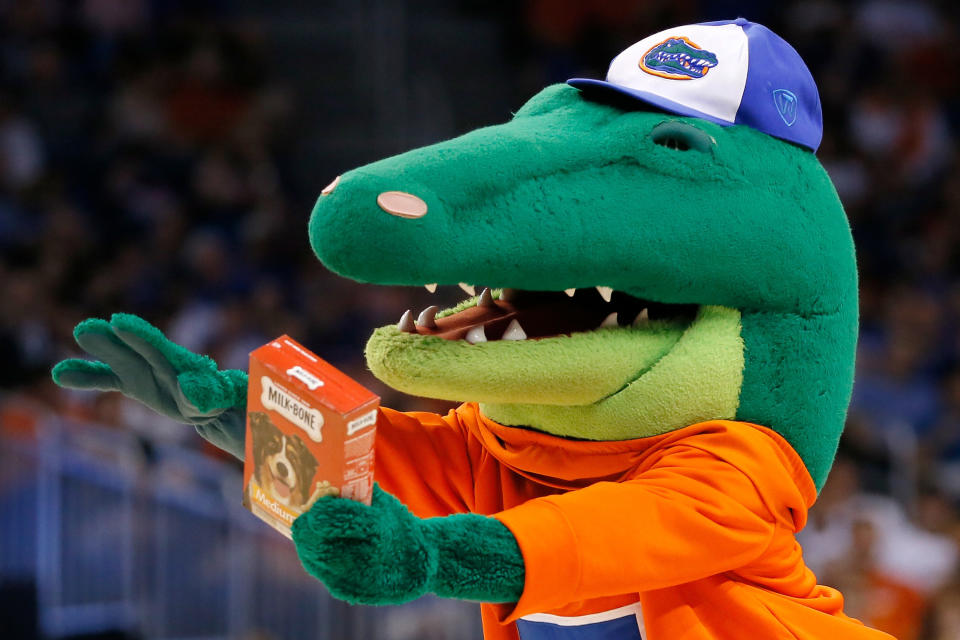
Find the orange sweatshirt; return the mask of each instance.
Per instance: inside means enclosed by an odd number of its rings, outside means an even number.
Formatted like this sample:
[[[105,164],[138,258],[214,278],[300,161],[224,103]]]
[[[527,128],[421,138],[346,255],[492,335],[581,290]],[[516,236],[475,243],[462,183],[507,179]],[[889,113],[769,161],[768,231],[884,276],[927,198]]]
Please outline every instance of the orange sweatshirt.
[[[376,445],[376,479],[421,518],[471,512],[495,516],[514,533],[526,564],[525,587],[518,603],[481,605],[485,640],[518,640],[518,621],[525,637],[568,638],[556,630],[631,613],[643,635],[609,635],[650,640],[765,639],[777,638],[867,640],[891,639],[842,613],[842,594],[819,584],[804,563],[795,537],[816,497],[815,487],[799,456],[781,436],[765,427],[734,421],[709,421],[658,436],[618,442],[577,441],[498,424],[482,416],[476,404],[465,404],[445,416],[382,410]],[[528,625],[547,622],[550,630],[542,636]],[[608,637],[575,634],[568,637]]]

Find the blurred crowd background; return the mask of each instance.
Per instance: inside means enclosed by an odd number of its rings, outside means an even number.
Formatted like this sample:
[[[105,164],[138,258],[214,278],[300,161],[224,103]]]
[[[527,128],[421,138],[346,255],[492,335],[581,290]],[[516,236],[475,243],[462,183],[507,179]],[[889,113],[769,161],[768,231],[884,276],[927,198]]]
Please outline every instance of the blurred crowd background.
[[[48,372],[55,361],[78,355],[71,329],[84,318],[124,311],[141,314],[185,347],[213,355],[223,367],[245,368],[249,350],[286,332],[383,395],[385,405],[406,409],[442,407],[388,391],[365,371],[361,349],[371,329],[398,320],[403,310],[457,301],[462,294],[353,284],[326,271],[310,253],[305,224],[318,191],[340,173],[375,159],[505,120],[542,86],[574,76],[602,77],[612,56],[645,35],[672,25],[743,16],[773,28],[797,48],[819,82],[826,132],[820,154],[848,211],[859,253],[862,319],[857,379],[848,427],[835,468],[801,536],[807,560],[822,582],[843,588],[848,612],[905,640],[960,639],[960,159],[955,138],[960,130],[960,15],[954,2],[888,0],[783,2],[594,0],[456,1],[0,0],[0,424],[0,451],[39,444],[47,424],[69,434],[92,425],[136,442],[136,473],[146,473],[170,447],[217,457],[191,430],[154,416],[117,394],[70,393],[53,386]],[[405,623],[417,638],[457,637],[449,629],[477,622],[437,607],[417,624]],[[15,479],[0,468],[0,518],[11,518]],[[1,623],[45,631],[41,596],[39,629],[26,623],[31,608],[19,608]],[[30,588],[30,571],[7,572],[0,581]],[[249,637],[286,637],[265,627]],[[5,554],[35,553],[12,545],[8,535]],[[137,636],[136,621],[117,631]]]

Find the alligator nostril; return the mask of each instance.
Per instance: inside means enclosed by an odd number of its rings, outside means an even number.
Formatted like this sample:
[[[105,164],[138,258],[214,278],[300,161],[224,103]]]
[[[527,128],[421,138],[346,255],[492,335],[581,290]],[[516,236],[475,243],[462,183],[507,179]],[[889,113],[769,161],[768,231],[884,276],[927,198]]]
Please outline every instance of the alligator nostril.
[[[389,214],[405,218],[418,218],[424,216],[427,212],[427,204],[420,198],[412,194],[398,191],[389,191],[381,193],[377,196],[377,203],[379,207]]]
[[[333,192],[338,185],[340,181],[341,176],[338,175],[336,178],[321,191],[321,195],[324,196],[328,195]]]
[[[695,150],[701,152],[711,152],[716,146],[716,140],[711,136],[697,127],[681,121],[670,120],[660,123],[651,130],[650,136],[654,143],[672,150],[681,151]]]

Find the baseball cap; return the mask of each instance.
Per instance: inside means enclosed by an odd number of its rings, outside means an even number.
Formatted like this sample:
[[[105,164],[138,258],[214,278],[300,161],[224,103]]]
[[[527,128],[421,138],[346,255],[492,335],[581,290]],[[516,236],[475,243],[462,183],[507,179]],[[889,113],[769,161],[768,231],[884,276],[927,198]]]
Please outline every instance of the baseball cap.
[[[611,63],[605,80],[574,78],[566,82],[578,88],[602,87],[634,98],[671,113],[701,118],[725,126],[741,124],[816,151],[822,139],[822,115],[818,91],[812,75],[795,49],[767,27],[741,18],[735,20],[708,22],[671,28],[647,37],[624,50]]]

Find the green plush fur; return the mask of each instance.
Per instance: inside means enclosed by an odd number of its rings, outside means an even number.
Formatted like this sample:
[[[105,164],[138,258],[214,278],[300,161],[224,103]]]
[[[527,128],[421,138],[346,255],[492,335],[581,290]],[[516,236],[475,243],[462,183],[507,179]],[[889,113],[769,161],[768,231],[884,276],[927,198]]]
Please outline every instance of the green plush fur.
[[[516,602],[523,591],[525,572],[522,554],[512,533],[498,520],[477,514],[456,514],[443,518],[432,518],[422,521],[426,535],[437,550],[438,556],[438,568],[431,585],[431,592],[439,596],[486,602]]]
[[[523,589],[524,571],[522,556],[513,535],[496,519],[476,514],[459,514],[442,518],[419,519],[395,498],[375,486],[372,504],[368,507],[350,500],[322,499],[293,523],[292,533],[302,563],[309,573],[323,581],[333,595],[354,603],[379,604],[401,603],[428,593],[457,598],[490,602],[512,602],[518,599]]]
[[[359,281],[418,286],[430,282],[551,290],[602,285],[659,302],[722,306],[740,311],[745,358],[736,417],[778,430],[797,449],[818,487],[824,482],[837,445],[851,389],[857,318],[855,258],[848,224],[832,184],[813,153],[744,126],[721,127],[702,120],[613,105],[586,97],[569,86],[558,84],[533,97],[507,124],[476,130],[459,138],[392,157],[344,174],[336,190],[318,200],[310,222],[310,241],[319,258],[332,270]],[[509,362],[490,361],[469,376],[480,384],[463,389],[464,368],[450,368],[451,358],[470,355],[458,343],[438,344],[432,357],[419,343],[409,340],[410,357],[390,349],[368,349],[369,366],[391,384],[436,397],[476,400],[491,392],[490,381],[520,376]],[[649,133],[660,123],[677,120],[698,128],[717,142],[708,151],[680,151],[655,144]],[[388,215],[376,205],[376,194],[394,189],[416,194],[428,204],[428,213],[417,220]],[[430,357],[435,358],[437,383],[421,389],[419,380],[430,367]],[[601,357],[584,364],[586,377],[609,366]],[[683,406],[681,413],[710,417],[728,417]],[[704,406],[730,406],[716,397],[702,397]],[[394,368],[391,363],[417,361],[408,371]],[[707,380],[707,367],[687,373]],[[532,351],[538,347],[530,340],[519,345]],[[566,402],[550,400],[550,412]],[[501,408],[500,417],[517,415]],[[613,340],[616,332],[598,333]]]
[[[744,340],[746,344],[746,360],[738,419],[772,426],[785,436],[802,458],[818,489],[825,482],[837,448],[851,391],[854,369],[853,347],[857,338],[857,309],[855,292],[851,292],[850,300],[833,314],[807,316],[758,312],[744,313],[742,319]]]
[[[174,420],[193,425],[201,436],[240,459],[244,458],[244,437],[247,373],[236,370],[219,371],[213,358],[196,354],[168,340],[160,330],[141,318],[128,314],[114,314],[109,322],[94,318],[83,321],[75,328],[74,335],[79,346],[99,360],[93,361],[69,359],[59,363],[53,369],[53,380],[61,386],[104,391],[119,391]]]

